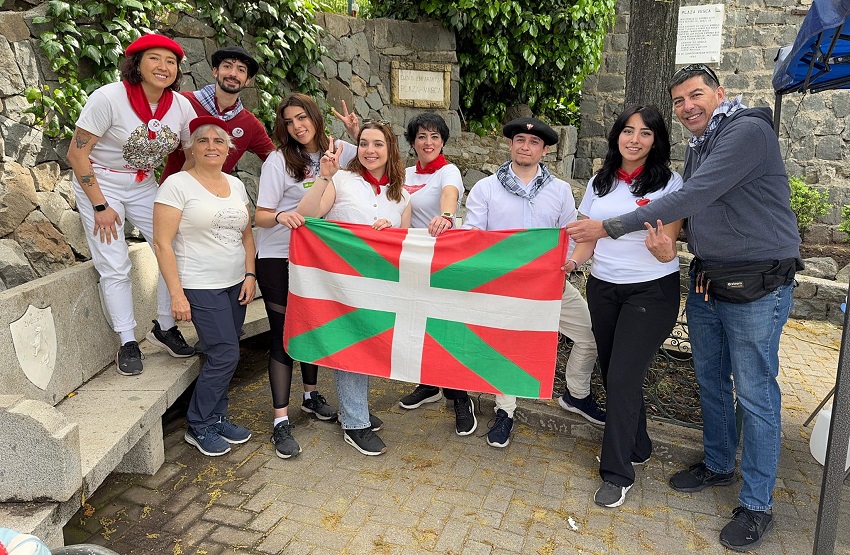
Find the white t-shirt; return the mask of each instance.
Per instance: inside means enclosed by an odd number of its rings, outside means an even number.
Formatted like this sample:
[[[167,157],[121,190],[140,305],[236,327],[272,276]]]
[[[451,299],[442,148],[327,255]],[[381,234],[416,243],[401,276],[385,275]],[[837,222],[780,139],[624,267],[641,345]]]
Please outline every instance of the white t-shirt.
[[[380,219],[388,219],[394,227],[399,227],[401,223],[401,216],[410,200],[410,194],[402,189],[402,202],[396,202],[387,198],[386,194],[387,188],[382,186],[380,194],[376,195],[373,186],[364,180],[360,175],[344,170],[339,170],[333,177],[335,189],[335,201],[329,212],[325,215],[325,219],[353,223],[371,225]]]
[[[273,210],[277,213],[281,211],[293,212],[303,197],[313,185],[316,178],[315,170],[311,168],[307,178],[299,181],[295,179],[287,172],[285,159],[281,151],[277,150],[269,155],[263,164],[259,184],[259,189],[256,206]],[[270,228],[257,227],[257,252],[259,258],[288,258],[291,231],[287,226],[276,225]],[[357,148],[352,144],[342,141],[337,141],[336,145],[342,144],[343,149],[340,158],[340,166],[344,167],[357,155]],[[317,163],[322,153],[318,152],[310,155]]]
[[[650,253],[644,242],[648,233],[645,229],[624,235],[617,240],[607,237],[599,239],[594,250],[591,274],[598,279],[617,284],[639,283],[654,280],[679,270],[678,256],[669,262],[661,263]],[[593,189],[593,177],[589,182],[578,212],[592,219],[600,221],[633,211],[637,208],[682,188],[682,177],[674,171],[672,176],[664,188],[642,197],[635,197],[626,183],[619,179],[608,194],[603,197],[597,196]],[[654,227],[657,222],[650,222]]]
[[[467,213],[463,228],[475,228],[483,230],[525,229],[536,228],[561,228],[576,219],[576,207],[571,187],[563,180],[555,178],[542,188],[532,200],[520,197],[507,191],[501,184],[495,174],[477,182],[471,190],[466,201]]]
[[[230,186],[230,195],[225,198],[216,197],[187,172],[182,171],[168,177],[159,188],[155,202],[174,207],[182,211],[182,216],[173,244],[181,285],[187,289],[220,289],[232,286],[243,281],[245,272],[245,252],[242,240],[243,231],[250,223],[250,216],[247,207],[249,201],[244,185],[238,178],[224,173]]]
[[[405,182],[404,189],[410,193],[411,213],[411,228],[426,228],[433,218],[442,214],[440,206],[440,197],[445,187],[452,187],[458,190],[458,202],[453,212],[459,208],[463,190],[461,173],[455,164],[447,164],[432,174],[416,174],[416,166],[406,168]]]
[[[173,93],[172,105],[161,120],[162,126],[154,140],[148,140],[148,127],[136,114],[132,108],[123,82],[116,82],[101,87],[91,94],[75,125],[99,137],[89,156],[93,163],[110,169],[122,171],[151,170],[159,166],[168,155],[189,138],[189,121],[196,116],[188,100],[178,93]],[[156,105],[151,105],[152,114],[156,112]]]

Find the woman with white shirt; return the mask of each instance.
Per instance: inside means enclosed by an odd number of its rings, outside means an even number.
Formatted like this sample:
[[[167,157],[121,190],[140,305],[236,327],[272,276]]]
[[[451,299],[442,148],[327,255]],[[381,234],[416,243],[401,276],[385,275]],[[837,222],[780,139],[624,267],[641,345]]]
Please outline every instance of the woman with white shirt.
[[[412,228],[427,228],[433,237],[454,228],[456,214],[463,191],[462,177],[458,168],[446,160],[442,153],[443,147],[449,136],[449,130],[444,118],[434,113],[425,112],[411,119],[406,127],[405,138],[417,154],[416,165],[406,168],[404,189],[410,193]],[[463,436],[472,434],[477,426],[473,402],[466,391],[443,388],[446,398],[453,400],[456,418],[456,433]],[[415,409],[425,403],[438,402],[442,397],[440,388],[420,383],[413,391],[399,400],[399,407],[406,409]]]
[[[399,152],[396,136],[388,122],[366,120],[361,127],[358,136],[357,156],[348,163],[346,170],[340,170],[340,162],[345,148],[338,144],[335,151],[328,150],[322,157],[319,176],[297,207],[298,214],[309,217],[323,217],[330,220],[369,225],[378,230],[394,227],[410,227],[411,217],[410,194],[403,189],[404,169]],[[346,442],[365,455],[380,455],[386,451],[386,446],[378,435],[374,433],[368,407],[369,376],[335,369],[336,384],[340,407],[339,416]]]
[[[294,361],[285,350],[283,343],[283,332],[289,285],[289,250],[291,230],[303,224],[305,219],[294,210],[319,177],[320,157],[330,146],[329,138],[324,134],[325,122],[319,107],[313,99],[303,94],[293,93],[283,99],[277,110],[274,138],[280,147],[264,161],[260,178],[255,221],[258,227],[256,268],[270,327],[270,344],[268,369],[274,412],[272,440],[277,456],[285,459],[298,455],[302,449],[294,438],[288,412]],[[327,422],[336,418],[336,411],[317,390],[318,365],[300,362],[304,394],[301,410]],[[352,144],[338,140],[333,145],[340,148],[340,164],[345,165],[355,157],[357,149]],[[353,137],[357,135],[357,117],[346,112],[344,116],[339,116]]]
[[[646,430],[646,416],[642,387],[649,364],[674,326],[679,310],[679,264],[674,243],[682,225],[682,220],[665,224],[658,220],[656,229],[646,222],[646,230],[628,234],[617,240],[605,238],[593,243],[579,243],[564,268],[573,272],[592,256],[593,261],[586,291],[599,360],[607,395],[607,412],[599,470],[603,483],[595,494],[596,505],[614,508],[622,504],[635,479],[634,465],[644,464],[651,457],[652,443]],[[680,189],[682,178],[670,169],[670,146],[669,135],[661,113],[653,106],[632,106],[619,115],[608,136],[608,152],[602,167],[589,183],[579,211],[585,217],[601,220],[633,210]]]

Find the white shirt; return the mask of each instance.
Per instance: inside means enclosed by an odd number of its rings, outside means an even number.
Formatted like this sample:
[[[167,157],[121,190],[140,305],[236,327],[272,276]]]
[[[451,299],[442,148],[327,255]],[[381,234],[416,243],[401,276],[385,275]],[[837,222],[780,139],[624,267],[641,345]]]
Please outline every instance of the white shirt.
[[[411,228],[426,228],[435,216],[440,216],[443,212],[440,207],[440,198],[445,187],[452,187],[458,190],[458,203],[452,212],[456,213],[459,207],[463,191],[461,173],[455,164],[447,164],[432,174],[416,174],[416,166],[406,168],[404,189],[410,193],[411,213]]]
[[[598,279],[619,284],[640,283],[657,279],[679,270],[679,261],[677,256],[670,262],[661,263],[651,254],[644,242],[648,233],[646,229],[626,234],[616,240],[606,237],[598,240],[594,250],[591,274]],[[633,211],[640,206],[669,194],[682,188],[682,177],[674,171],[672,176],[664,188],[642,197],[636,197],[625,182],[619,180],[608,194],[603,197],[597,196],[593,189],[593,177],[589,182],[583,199],[579,208],[580,212],[591,219],[600,221]],[[650,222],[654,227],[657,222]]]
[[[195,113],[189,101],[178,93],[172,93],[173,101],[168,111],[161,119],[162,127],[154,140],[148,140],[148,126],[137,116],[130,103],[125,86],[119,81],[101,87],[91,94],[75,125],[101,138],[92,149],[89,157],[93,163],[110,169],[124,171],[151,170],[159,166],[168,154],[189,139],[189,121],[195,117]],[[156,105],[151,105],[152,114],[156,112]]]
[[[501,184],[495,174],[477,182],[471,190],[466,201],[467,213],[463,228],[475,228],[483,230],[524,229],[535,228],[560,228],[575,220],[577,213],[571,187],[564,181],[554,177],[531,201],[508,192]]]
[[[293,212],[303,197],[313,185],[317,176],[310,170],[307,178],[301,181],[291,177],[286,168],[286,161],[281,151],[277,150],[269,155],[263,164],[259,182],[259,189],[256,206],[273,210],[277,213],[281,211]],[[288,258],[291,232],[290,228],[282,225],[275,225],[270,228],[257,227],[257,257],[262,258]],[[343,149],[340,158],[340,166],[344,167],[356,156],[357,148],[352,144],[338,140],[337,145],[342,144]],[[321,153],[317,152],[315,156],[317,161]]]
[[[359,175],[345,170],[340,170],[333,177],[335,189],[335,201],[329,212],[325,215],[325,219],[353,223],[371,225],[380,219],[386,219],[390,221],[393,227],[399,227],[401,223],[401,216],[410,200],[410,194],[402,189],[402,202],[396,202],[386,198],[387,187],[381,187],[381,193],[376,195],[374,188]]]
[[[187,289],[220,289],[232,286],[243,281],[245,272],[245,252],[242,240],[243,230],[251,223],[247,207],[249,201],[244,185],[239,179],[228,174],[224,174],[230,186],[230,195],[225,198],[216,197],[187,172],[182,171],[168,177],[159,188],[155,202],[174,207],[182,211],[182,217],[173,244],[181,285]]]

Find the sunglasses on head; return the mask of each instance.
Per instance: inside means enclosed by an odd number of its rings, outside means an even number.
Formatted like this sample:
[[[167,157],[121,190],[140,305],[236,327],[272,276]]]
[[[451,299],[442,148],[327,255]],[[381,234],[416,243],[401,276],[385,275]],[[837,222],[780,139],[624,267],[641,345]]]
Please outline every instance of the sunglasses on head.
[[[681,68],[674,73],[673,79],[675,79],[682,74],[696,72],[706,73],[718,86],[720,85],[719,80],[715,72],[708,66],[704,64],[690,64]]]
[[[390,122],[386,120],[380,119],[364,119],[362,124],[375,124],[383,126],[391,126]]]

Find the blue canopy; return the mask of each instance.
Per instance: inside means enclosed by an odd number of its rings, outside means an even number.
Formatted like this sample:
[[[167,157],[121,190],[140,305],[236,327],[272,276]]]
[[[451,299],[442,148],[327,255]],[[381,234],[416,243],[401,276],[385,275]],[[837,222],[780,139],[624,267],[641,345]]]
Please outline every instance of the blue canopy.
[[[777,95],[795,92],[819,92],[833,89],[850,88],[850,22],[846,21],[850,13],[850,0],[814,0],[803,22],[793,45],[781,48],[777,57],[772,83]]]

